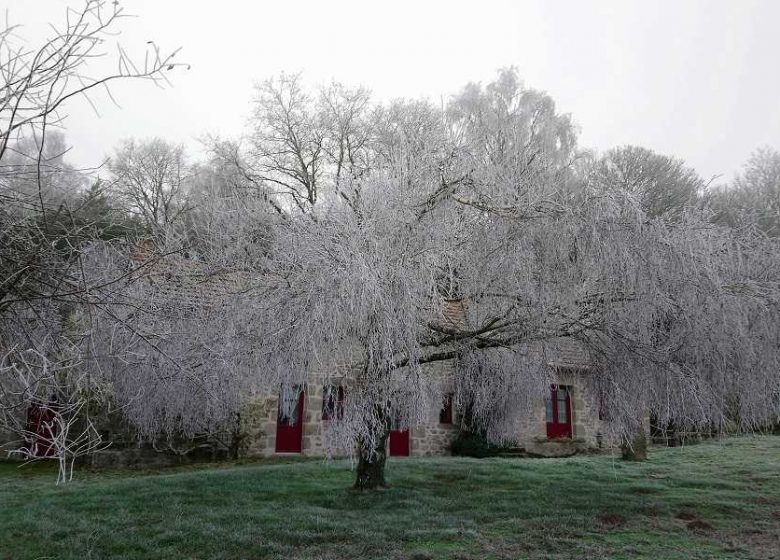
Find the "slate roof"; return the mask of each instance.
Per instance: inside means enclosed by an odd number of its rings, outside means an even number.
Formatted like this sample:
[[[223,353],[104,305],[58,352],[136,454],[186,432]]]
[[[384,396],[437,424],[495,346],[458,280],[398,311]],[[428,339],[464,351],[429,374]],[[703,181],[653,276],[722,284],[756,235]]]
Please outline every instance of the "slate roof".
[[[546,342],[546,349],[548,364],[553,367],[559,368],[586,369],[592,367],[593,363],[589,351],[585,344],[578,340],[568,337],[561,337]]]
[[[144,241],[137,246],[131,256],[133,263],[140,268],[136,277],[147,283],[150,288],[147,295],[149,303],[184,309],[218,306],[230,296],[245,290],[250,285],[250,277],[246,272],[215,269],[211,269],[201,262],[176,254],[157,256],[150,242]]]

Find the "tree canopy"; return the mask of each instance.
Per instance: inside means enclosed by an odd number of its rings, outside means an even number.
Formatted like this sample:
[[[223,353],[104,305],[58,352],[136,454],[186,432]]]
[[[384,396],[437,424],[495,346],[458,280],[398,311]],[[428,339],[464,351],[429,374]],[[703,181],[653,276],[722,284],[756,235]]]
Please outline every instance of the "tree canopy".
[[[777,242],[754,231],[736,230],[712,223],[694,199],[701,181],[678,161],[635,148],[612,152],[590,172],[581,175],[573,128],[544,94],[525,90],[509,70],[485,88],[471,84],[442,111],[420,102],[399,102],[372,110],[374,135],[364,148],[371,165],[350,176],[322,174],[316,198],[309,189],[273,193],[273,181],[254,176],[254,184],[268,187],[248,201],[235,193],[211,199],[199,209],[220,227],[209,229],[196,265],[232,288],[200,305],[183,306],[140,288],[110,339],[112,382],[127,399],[144,393],[147,405],[130,407],[130,418],[150,432],[180,429],[193,431],[228,420],[242,393],[303,385],[313,372],[353,379],[343,419],[332,427],[330,446],[359,455],[358,485],[371,487],[383,483],[384,444],[390,424],[410,427],[424,422],[426,411],[442,398],[441,371],[435,364],[452,363],[458,400],[469,405],[472,423],[496,440],[510,436],[518,416],[549,389],[551,356],[571,341],[586,349],[591,366],[586,377],[610,409],[610,427],[618,437],[629,438],[647,413],[692,429],[735,422],[753,428],[775,420],[778,412],[778,316],[780,265]],[[443,310],[454,304],[465,309],[463,321],[447,321]],[[227,260],[222,247],[258,244],[263,251],[233,251]],[[267,165],[266,153],[250,166]]]
[[[38,51],[14,50],[0,65],[4,81],[0,104],[0,235],[0,419],[9,418],[53,389],[68,397],[69,421],[85,408],[82,394],[109,398],[144,438],[218,431],[233,423],[247,395],[270,390],[292,391],[316,373],[351,383],[343,416],[330,424],[328,447],[358,456],[358,487],[383,485],[385,443],[390,426],[416,427],[443,397],[445,372],[450,372],[458,400],[469,412],[468,424],[496,441],[512,436],[519,417],[550,389],[553,356],[572,343],[587,354],[587,381],[609,407],[613,435],[630,439],[647,413],[692,429],[734,422],[751,429],[777,421],[780,408],[780,248],[776,232],[777,153],[758,151],[735,183],[733,195],[743,208],[732,215],[701,197],[703,182],[684,162],[638,147],[615,148],[596,161],[577,145],[577,128],[546,93],[524,87],[515,69],[504,69],[488,84],[469,84],[440,107],[422,99],[374,103],[367,90],[334,83],[309,91],[299,75],[282,75],[258,85],[250,127],[243,139],[212,139],[209,160],[189,166],[182,148],[161,139],[123,142],[110,162],[110,177],[90,182],[64,162],[60,141],[47,130],[61,121],[64,102],[122,78],[160,80],[176,65],[153,45],[146,66],[138,68],[119,50],[118,73],[90,80],[82,72],[122,12],[98,0],[89,0],[83,10]],[[96,449],[100,436],[86,423],[84,447],[62,440],[63,457],[75,449]],[[0,32],[0,50],[7,50],[13,34]]]

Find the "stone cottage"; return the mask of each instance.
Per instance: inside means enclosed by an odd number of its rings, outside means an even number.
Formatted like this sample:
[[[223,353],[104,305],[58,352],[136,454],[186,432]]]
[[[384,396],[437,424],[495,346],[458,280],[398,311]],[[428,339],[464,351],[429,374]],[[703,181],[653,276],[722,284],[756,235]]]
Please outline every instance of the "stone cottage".
[[[248,397],[243,413],[243,449],[248,456],[268,456],[276,454],[300,454],[306,456],[321,456],[326,454],[325,435],[328,423],[338,418],[349,395],[350,378],[346,375],[334,383],[332,375],[310,374],[304,387],[296,387],[284,394],[272,390]],[[553,359],[548,364],[553,370],[553,383],[546,399],[540,400],[533,412],[518,423],[513,440],[530,454],[545,456],[563,455],[601,446],[602,421],[597,396],[588,394],[584,380],[588,374],[589,362],[587,351],[575,341],[562,339],[554,345]],[[142,276],[148,288],[187,305],[198,300],[219,297],[242,283],[241,275],[208,276],[196,261],[180,258],[153,259],[153,247],[144,243],[133,253],[133,261],[144,264]],[[423,366],[432,369],[431,374],[445,380],[443,387],[450,385],[440,405],[428,411],[428,422],[410,429],[391,431],[388,443],[389,456],[423,456],[448,454],[450,445],[458,433],[460,416],[452,385],[452,364],[448,361]],[[442,320],[451,327],[464,327],[465,311],[461,300],[448,301],[442,311]]]

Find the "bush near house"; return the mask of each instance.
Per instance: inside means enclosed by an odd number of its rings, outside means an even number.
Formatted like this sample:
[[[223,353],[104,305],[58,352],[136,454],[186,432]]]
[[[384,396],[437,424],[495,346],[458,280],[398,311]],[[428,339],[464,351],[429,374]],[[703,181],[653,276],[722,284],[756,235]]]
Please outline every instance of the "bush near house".
[[[477,458],[493,457],[509,450],[513,446],[499,445],[490,443],[484,434],[471,432],[461,431],[451,445],[451,453],[455,456],[459,456]]]

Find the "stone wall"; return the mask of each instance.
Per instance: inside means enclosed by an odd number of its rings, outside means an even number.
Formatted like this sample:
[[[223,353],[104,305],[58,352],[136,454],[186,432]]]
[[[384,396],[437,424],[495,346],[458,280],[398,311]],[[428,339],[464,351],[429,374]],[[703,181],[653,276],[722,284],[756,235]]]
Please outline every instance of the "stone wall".
[[[312,375],[305,386],[304,399],[302,456],[325,456],[329,453],[336,455],[345,455],[344,451],[329,449],[326,440],[328,436],[327,421],[322,419],[323,393],[326,384],[335,382],[321,375]],[[276,437],[279,397],[278,393],[253,396],[254,407],[262,409],[262,414],[257,415],[254,421],[254,427],[247,427],[254,435],[246,446],[248,456],[268,456],[276,454]],[[428,415],[428,421],[425,425],[412,427],[410,433],[411,456],[424,456],[449,454],[449,445],[457,434],[457,424],[439,424],[439,403],[432,405]],[[449,364],[438,364],[428,368],[427,374],[436,377],[440,377],[445,391],[451,384]],[[346,388],[346,399],[349,399],[349,379],[342,379],[341,383]],[[453,418],[458,414],[453,408]]]
[[[518,419],[514,440],[532,454],[546,455],[565,454],[608,447],[616,442],[609,441],[607,426],[598,417],[599,407],[598,396],[587,392],[584,376],[588,374],[584,369],[558,369],[553,377],[553,383],[570,387],[572,410],[572,440],[548,440],[546,432],[545,401],[541,398],[531,413]],[[301,454],[305,456],[325,456],[328,451],[325,439],[327,435],[327,421],[322,421],[323,389],[328,380],[323,376],[312,376],[306,387],[304,404],[303,446]],[[453,424],[439,424],[439,409],[433,404],[424,425],[412,427],[410,434],[411,456],[446,455],[450,453],[450,445],[458,434],[457,410],[453,410]],[[255,406],[262,410],[262,414],[256,415],[254,436],[248,447],[248,456],[266,456],[275,454],[278,395],[262,395],[254,398]],[[451,390],[451,372],[449,364],[439,364],[427,374],[440,377],[445,393]],[[345,385],[349,399],[348,381],[344,380]]]
[[[456,424],[440,424],[438,421],[428,426],[414,428],[411,433],[411,441],[410,443],[412,456],[425,456],[450,455],[450,445],[457,435],[458,429]]]
[[[305,385],[304,395],[302,455],[307,456],[326,456],[325,427],[326,421],[322,421],[323,391],[327,382],[324,376],[313,376]],[[255,417],[254,436],[247,446],[247,456],[268,456],[276,454],[276,437],[279,402],[279,394],[265,394],[256,396],[251,399],[255,406],[263,411]]]
[[[616,445],[607,437],[608,427],[598,418],[599,404],[597,395],[587,393],[585,379],[588,370],[561,369],[553,376],[552,383],[569,386],[571,391],[573,437],[569,440],[548,440],[546,433],[545,402],[541,398],[530,413],[518,418],[513,439],[530,453],[546,456],[564,455]],[[279,394],[261,393],[249,396],[241,411],[242,452],[249,457],[276,455],[276,434],[279,399]],[[344,451],[338,452],[327,448],[328,421],[322,419],[324,385],[336,382],[322,375],[311,375],[306,385],[304,401],[302,456],[346,455]],[[439,407],[436,401],[431,406],[424,424],[412,427],[410,431],[410,451],[412,456],[450,455],[450,446],[458,433],[458,410],[453,407],[453,424],[439,423]],[[443,392],[453,392],[451,364],[443,363],[428,368],[427,374],[441,381],[440,387]],[[115,443],[110,452],[131,447],[120,429],[113,426],[109,436]],[[349,379],[340,379],[346,389],[346,398],[349,399]],[[132,457],[140,461],[150,459],[146,454]]]

